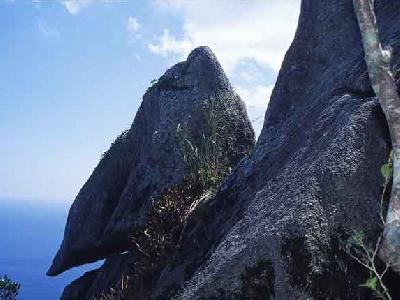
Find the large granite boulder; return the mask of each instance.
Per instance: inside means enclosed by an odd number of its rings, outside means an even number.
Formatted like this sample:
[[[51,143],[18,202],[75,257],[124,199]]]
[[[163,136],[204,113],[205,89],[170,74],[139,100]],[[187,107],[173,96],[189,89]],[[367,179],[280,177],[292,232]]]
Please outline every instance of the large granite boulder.
[[[145,223],[149,208],[158,195],[170,187],[180,184],[192,171],[188,165],[187,154],[182,149],[182,142],[186,145],[187,151],[201,151],[203,145],[211,139],[214,158],[220,172],[229,172],[254,146],[254,133],[246,113],[245,105],[234,91],[215,56],[208,47],[199,47],[190,54],[187,60],[172,67],[155,83],[147,91],[130,129],[117,138],[80,191],[70,210],[62,244],[48,272],[51,277],[72,267],[91,262],[128,250],[131,245],[130,235]]]
[[[163,298],[195,299],[365,299],[371,296],[360,284],[369,278],[368,271],[356,263],[345,251],[347,240],[355,230],[364,232],[368,242],[374,243],[381,230],[379,216],[379,203],[382,191],[383,180],[379,168],[386,162],[391,146],[385,119],[369,83],[359,31],[351,0],[303,0],[298,30],[282,66],[267,112],[263,129],[251,156],[243,161],[225,181],[216,196],[198,207],[199,213],[193,212],[188,221],[181,243],[182,247],[160,278],[153,295]],[[396,0],[375,1],[383,44],[395,48],[394,65],[400,63],[400,2]],[[399,278],[389,273],[387,283],[394,299],[399,298],[398,289]]]
[[[137,293],[133,299],[361,299],[374,297],[361,285],[369,276],[368,272],[356,263],[345,251],[348,239],[355,230],[363,230],[368,242],[374,243],[380,231],[379,203],[382,192],[383,179],[379,169],[386,161],[391,147],[386,122],[370,85],[364,61],[360,35],[351,0],[303,0],[298,30],[292,45],[287,53],[269,104],[263,129],[251,156],[241,160],[231,174],[224,180],[216,193],[200,199],[188,215],[176,249],[157,276],[158,281],[150,292],[151,296]],[[394,47],[394,68],[400,66],[400,2],[396,0],[375,1],[383,44]],[[65,299],[89,285],[90,289],[102,282],[121,282],[121,278],[114,280],[114,268],[119,268],[119,257],[118,262],[83,277],[80,283],[70,286]],[[389,273],[386,281],[394,299],[400,298],[397,275]],[[83,299],[92,299],[89,293],[83,293]],[[99,275],[107,273],[106,280]]]

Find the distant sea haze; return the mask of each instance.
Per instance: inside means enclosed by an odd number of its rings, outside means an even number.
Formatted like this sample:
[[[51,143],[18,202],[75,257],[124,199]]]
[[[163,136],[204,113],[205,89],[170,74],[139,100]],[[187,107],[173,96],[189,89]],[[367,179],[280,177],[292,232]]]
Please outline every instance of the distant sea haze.
[[[6,274],[13,280],[21,284],[21,289],[17,300],[52,300],[59,299],[64,287],[87,271],[98,267],[102,263],[98,263],[73,269],[56,277],[47,277],[45,274],[62,240],[64,227],[68,212],[69,204],[57,202],[49,202],[0,199],[0,276]]]

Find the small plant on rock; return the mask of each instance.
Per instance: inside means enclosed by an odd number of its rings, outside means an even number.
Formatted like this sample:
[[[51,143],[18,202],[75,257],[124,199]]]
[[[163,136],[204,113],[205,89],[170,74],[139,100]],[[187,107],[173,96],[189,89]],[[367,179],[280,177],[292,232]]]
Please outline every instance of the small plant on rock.
[[[0,300],[13,300],[17,299],[18,293],[21,285],[13,281],[5,275],[3,276],[5,277],[0,278]]]
[[[221,137],[222,132],[225,132],[227,127],[226,120],[217,114],[222,108],[218,106],[224,105],[213,98],[210,98],[205,120],[208,130],[203,133],[199,141],[195,144],[190,138],[180,124],[178,124],[176,134],[185,163],[189,172],[187,175],[188,179],[193,182],[199,182],[203,187],[204,192],[209,191],[217,187],[222,180],[230,171],[230,169],[225,167],[221,160],[220,154],[221,148],[225,146],[222,143],[223,137]]]
[[[391,300],[392,298],[388,289],[383,280],[389,269],[393,266],[390,262],[386,262],[384,266],[380,266],[380,262],[378,256],[379,250],[381,246],[383,235],[383,233],[380,234],[374,245],[367,243],[364,232],[360,231],[354,231],[347,244],[345,249],[348,255],[369,271],[369,277],[361,287],[367,288],[373,292],[375,296],[381,299],[386,299]],[[384,178],[384,183],[379,205],[379,214],[383,229],[385,226],[385,220],[384,216],[385,210],[385,196],[392,176],[393,160],[393,153],[391,152],[388,161],[381,168],[381,173]]]
[[[151,298],[151,293],[156,285],[162,271],[173,258],[179,247],[182,233],[186,225],[187,217],[197,204],[208,194],[214,191],[228,170],[221,165],[219,153],[221,147],[220,143],[219,132],[224,125],[222,119],[217,116],[215,99],[210,99],[205,116],[206,129],[195,141],[180,124],[177,125],[176,134],[179,150],[184,160],[186,171],[183,181],[179,184],[166,189],[151,203],[147,217],[147,221],[142,228],[135,231],[132,235],[132,248],[131,271],[128,275],[129,279],[128,288],[123,294],[122,299],[129,299],[140,293],[144,298]]]

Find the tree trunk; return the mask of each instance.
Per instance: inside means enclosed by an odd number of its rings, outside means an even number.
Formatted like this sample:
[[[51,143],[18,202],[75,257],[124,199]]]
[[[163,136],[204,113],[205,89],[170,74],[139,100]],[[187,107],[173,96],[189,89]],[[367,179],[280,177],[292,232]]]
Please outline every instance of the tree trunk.
[[[378,98],[386,118],[390,132],[393,150],[393,182],[389,205],[379,255],[382,260],[391,266],[394,271],[400,273],[400,156],[400,100],[395,81],[392,73],[390,69],[390,64],[391,54],[389,50],[383,50],[380,43],[374,8],[374,0],[353,0],[354,7],[358,20],[363,42],[365,57],[371,83],[375,93]]]

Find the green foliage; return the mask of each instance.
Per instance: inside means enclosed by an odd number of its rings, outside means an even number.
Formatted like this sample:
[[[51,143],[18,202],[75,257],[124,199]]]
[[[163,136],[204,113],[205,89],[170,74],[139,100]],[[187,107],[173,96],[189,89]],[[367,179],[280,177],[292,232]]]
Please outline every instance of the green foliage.
[[[380,201],[380,209],[379,213],[383,227],[385,226],[385,217],[384,219],[385,211],[385,198],[387,190],[388,190],[389,184],[392,178],[393,170],[393,163],[394,155],[393,150],[392,150],[386,163],[382,166],[380,170],[384,180],[383,188]]]
[[[369,276],[364,283],[359,286],[371,290],[376,297],[382,299],[392,299],[388,290],[384,283],[383,279],[390,266],[388,265],[383,269],[379,267],[377,254],[381,243],[381,236],[379,237],[374,246],[366,242],[366,237],[362,231],[354,231],[353,235],[349,239],[345,249],[348,254],[351,257],[366,269],[369,271]]]
[[[185,225],[187,216],[192,208],[196,206],[198,200],[203,194],[202,186],[198,183],[193,183],[185,180],[179,185],[166,189],[152,204],[148,213],[147,220],[143,228],[138,229],[131,235],[132,245],[132,254],[130,271],[126,274],[128,279],[127,288],[119,291],[122,297],[118,298],[113,298],[109,297],[103,299],[136,299],[136,295],[141,295],[143,299],[151,299],[151,294],[156,285],[162,270],[173,258],[178,248]]]
[[[370,272],[370,276],[366,281],[365,283],[360,285],[360,287],[363,287],[368,289],[372,291],[375,297],[379,299],[386,299],[388,298],[379,286],[379,280],[377,276],[372,272]]]
[[[388,289],[385,285],[383,280],[386,273],[392,265],[388,264],[387,263],[384,269],[377,267],[377,254],[380,248],[382,239],[382,232],[380,235],[375,243],[376,244],[369,244],[365,242],[366,238],[364,232],[360,231],[354,231],[346,246],[346,251],[352,258],[369,271],[370,274],[368,279],[362,284],[360,286],[371,290],[377,298],[386,299],[392,299]],[[379,215],[382,223],[382,227],[385,227],[384,209],[385,207],[384,202],[387,189],[392,178],[393,166],[393,151],[391,151],[388,160],[380,169],[381,175],[383,176],[384,180],[383,188],[380,200],[379,211]]]
[[[3,276],[5,277],[0,278],[0,300],[14,300],[17,298],[20,287],[20,284],[17,283],[13,281],[5,275]]]
[[[203,141],[199,147],[193,145],[190,140],[185,137],[179,133],[178,135],[181,142],[180,142],[185,162],[189,171],[188,175],[193,182],[199,181],[202,185],[204,190],[208,190],[215,186],[220,179],[216,165],[211,161],[213,156],[216,155],[213,153],[214,145],[215,141],[210,138],[203,135]]]
[[[370,272],[370,276],[365,283],[360,285],[362,287],[364,287],[373,291],[375,291],[377,290],[378,278],[375,276]]]
[[[230,170],[227,169],[220,160],[221,142],[220,133],[224,132],[226,126],[224,118],[218,115],[220,108],[216,107],[219,105],[214,99],[210,99],[205,120],[207,131],[202,134],[201,139],[194,144],[183,128],[178,123],[177,132],[177,137],[184,159],[188,172],[188,176],[192,182],[199,182],[202,184],[204,191],[210,190],[216,187],[227,174]]]
[[[150,91],[151,89],[155,87],[155,86],[158,82],[158,79],[152,79],[150,82],[150,84],[146,91],[146,93]]]
[[[392,171],[389,165],[388,164],[384,164],[381,168],[381,173],[383,177],[387,180],[389,179],[391,175],[391,171]]]
[[[393,170],[393,151],[391,151],[389,158],[386,164],[382,165],[381,169],[381,173],[387,183],[390,179],[391,179]]]
[[[360,285],[360,287],[363,287],[372,291],[375,297],[379,299],[386,299],[388,298],[382,290],[379,285],[379,280],[377,276],[372,272],[371,271],[368,279],[367,279],[365,283]]]
[[[369,277],[364,284],[361,284],[360,287],[363,287],[372,291],[375,297],[379,299],[387,299],[391,296],[388,297],[385,293],[385,292],[380,286],[379,280],[377,276],[372,272],[370,272],[370,276]]]
[[[350,240],[351,244],[357,247],[362,247],[364,242],[363,241],[365,236],[363,232],[361,231],[354,231],[353,235],[352,235]]]
[[[130,130],[131,129],[127,129],[123,131],[122,131],[111,144],[110,149],[103,153],[100,160],[102,160],[109,155],[111,148],[115,146],[116,145],[121,144],[127,137]]]

